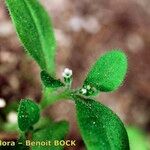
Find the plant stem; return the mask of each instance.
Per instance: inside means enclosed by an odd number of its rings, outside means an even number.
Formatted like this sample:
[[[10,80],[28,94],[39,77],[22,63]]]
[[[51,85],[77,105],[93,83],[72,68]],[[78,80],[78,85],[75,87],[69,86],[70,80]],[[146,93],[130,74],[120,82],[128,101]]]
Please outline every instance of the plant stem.
[[[73,91],[68,89],[61,89],[56,91],[53,89],[49,89],[45,88],[44,90],[43,97],[40,104],[42,110],[48,106],[53,104],[54,102],[64,99],[64,100],[67,99],[71,99],[71,95],[73,94]]]

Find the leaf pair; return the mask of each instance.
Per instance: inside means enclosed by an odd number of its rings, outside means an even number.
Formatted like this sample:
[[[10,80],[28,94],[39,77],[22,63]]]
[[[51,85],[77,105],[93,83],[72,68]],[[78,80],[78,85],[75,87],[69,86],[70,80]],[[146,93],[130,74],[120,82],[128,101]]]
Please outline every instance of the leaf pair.
[[[127,69],[127,60],[126,55],[121,51],[117,50],[113,50],[109,52],[100,57],[92,67],[85,80],[83,86],[88,86],[96,88],[98,91],[107,92],[116,90],[121,84],[125,77],[125,76]],[[41,74],[41,78],[45,86],[55,88],[60,87],[65,85],[59,80],[53,79],[46,71],[42,71]]]
[[[77,95],[73,97],[75,99],[76,107],[78,122],[80,128],[81,134],[88,150],[101,150],[99,149],[108,150],[108,149],[115,150],[129,150],[129,143],[127,133],[125,128],[122,122],[117,115],[113,113],[110,109],[92,99],[78,96]],[[83,87],[87,87],[88,85],[97,89],[98,91],[107,92],[116,90],[121,84],[125,76],[127,69],[127,59],[125,55],[122,51],[114,50],[105,54],[97,60],[95,64],[93,65],[84,82],[84,83]]]

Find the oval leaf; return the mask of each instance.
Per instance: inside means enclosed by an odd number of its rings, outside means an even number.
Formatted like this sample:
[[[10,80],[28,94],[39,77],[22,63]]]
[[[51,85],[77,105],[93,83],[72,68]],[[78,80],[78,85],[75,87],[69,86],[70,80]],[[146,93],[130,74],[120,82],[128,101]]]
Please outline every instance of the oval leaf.
[[[14,24],[18,35],[23,45],[27,51],[36,61],[40,66],[42,70],[43,69],[47,70],[51,75],[54,75],[55,66],[55,62],[54,61],[56,44],[51,23],[49,17],[47,13],[39,3],[38,0],[6,0],[6,3],[12,19],[13,23]]]
[[[116,114],[115,114],[108,108],[98,102],[95,101],[91,99],[85,99],[80,97],[76,97],[75,99],[76,105],[77,114],[78,122],[81,134],[88,150],[129,150],[129,146],[128,137],[125,129],[123,124]]]
[[[126,56],[122,51],[114,50],[105,54],[97,60],[97,61],[92,68],[87,76],[86,80],[84,81],[84,85],[89,85],[95,87],[97,90],[106,92],[116,90],[121,84],[125,77],[125,76],[127,69],[127,60]]]
[[[28,130],[31,126],[38,122],[40,115],[40,110],[37,104],[31,100],[29,99],[24,99],[20,101],[20,103],[18,111],[18,123],[20,130],[24,131]]]
[[[47,72],[43,70],[42,72],[41,70],[41,79],[43,83],[46,87],[55,88],[61,87],[65,85],[59,80],[57,80],[50,76]]]
[[[51,144],[47,146],[32,146],[32,150],[50,150],[48,149],[57,150],[62,150],[63,148],[63,146],[56,146],[54,145],[54,141],[56,140],[61,141],[59,140],[64,140],[64,139],[68,132],[69,128],[68,123],[64,121],[56,123],[49,122],[49,127],[44,128],[33,133],[32,138],[33,141],[41,141],[39,142],[46,141],[51,141]]]

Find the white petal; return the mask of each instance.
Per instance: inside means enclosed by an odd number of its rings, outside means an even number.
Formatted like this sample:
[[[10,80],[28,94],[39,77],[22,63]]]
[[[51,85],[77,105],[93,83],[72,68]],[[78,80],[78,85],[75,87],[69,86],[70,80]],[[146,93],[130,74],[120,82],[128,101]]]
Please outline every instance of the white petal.
[[[62,75],[64,78],[66,76],[65,72],[63,72]]]
[[[71,71],[70,69],[69,74],[72,75],[72,70]]]
[[[82,94],[86,94],[87,93],[87,89],[82,88],[81,90]]]
[[[62,74],[62,76],[66,78],[70,78],[72,75],[72,70],[68,69],[70,68],[65,68]]]
[[[86,87],[89,91],[91,89],[90,85],[87,85]]]
[[[2,98],[0,98],[0,108],[2,108],[6,106],[6,103],[4,99]]]
[[[17,123],[17,113],[12,111],[12,112],[9,113],[7,117],[8,122],[13,123]]]
[[[70,72],[70,69],[69,68],[65,68],[64,71],[66,74]]]

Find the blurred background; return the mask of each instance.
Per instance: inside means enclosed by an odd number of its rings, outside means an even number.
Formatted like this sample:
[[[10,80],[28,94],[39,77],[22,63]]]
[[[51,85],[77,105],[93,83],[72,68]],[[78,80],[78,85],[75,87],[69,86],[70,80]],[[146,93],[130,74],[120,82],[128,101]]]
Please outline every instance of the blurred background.
[[[114,48],[119,48],[124,50],[128,57],[129,67],[127,75],[123,85],[118,91],[111,93],[101,93],[97,99],[104,104],[110,107],[123,121],[128,126],[137,127],[144,132],[146,137],[150,135],[150,8],[150,0],[84,0],[80,1],[76,0],[41,0],[43,5],[51,16],[55,30],[55,33],[57,41],[57,54],[56,58],[57,66],[57,77],[62,78],[61,74],[64,68],[68,67],[73,70],[73,76],[74,80],[73,87],[77,87],[81,85],[90,66],[101,55],[105,52]],[[17,107],[16,103],[22,98],[28,97],[39,101],[41,97],[41,90],[39,74],[39,68],[31,58],[26,55],[18,40],[3,0],[1,0],[0,3],[0,100],[6,102],[6,106],[4,108],[0,108],[0,121],[7,122],[15,122],[15,111]],[[47,109],[45,114],[50,115],[54,120],[58,121],[64,119],[68,120],[71,124],[68,138],[77,140],[78,145],[75,149],[79,150],[84,148],[76,122],[75,116],[74,103],[70,101],[62,101]],[[7,138],[5,132],[0,133],[0,138]],[[16,137],[16,133],[12,133],[9,137]],[[7,107],[12,104],[11,108]]]

